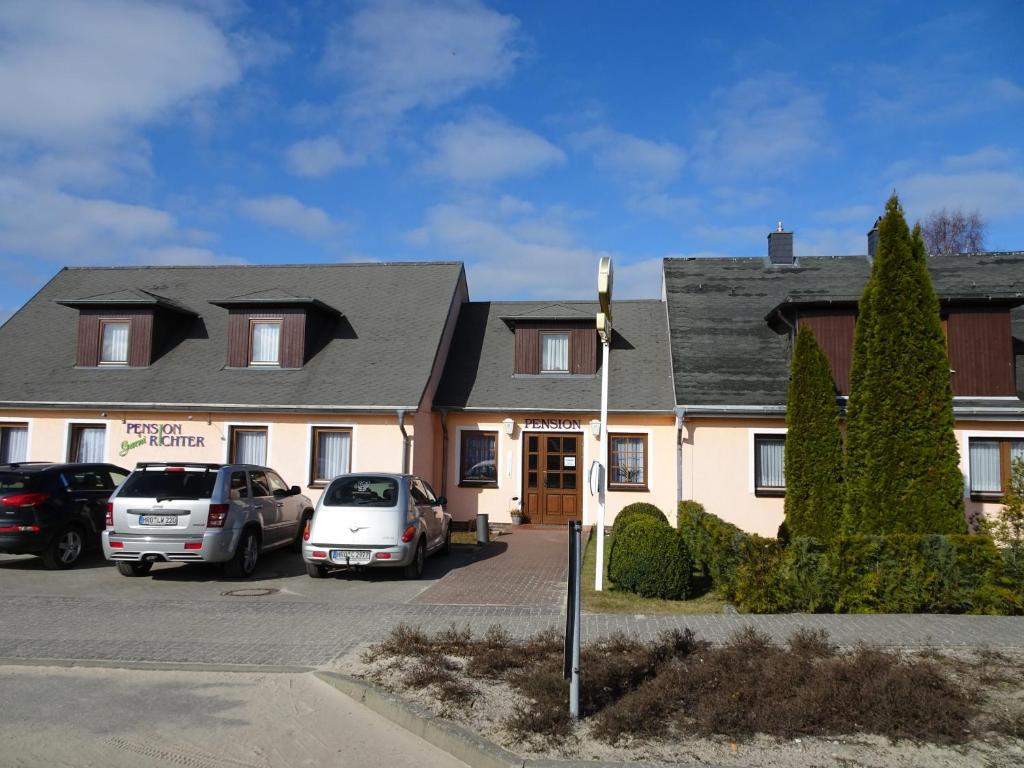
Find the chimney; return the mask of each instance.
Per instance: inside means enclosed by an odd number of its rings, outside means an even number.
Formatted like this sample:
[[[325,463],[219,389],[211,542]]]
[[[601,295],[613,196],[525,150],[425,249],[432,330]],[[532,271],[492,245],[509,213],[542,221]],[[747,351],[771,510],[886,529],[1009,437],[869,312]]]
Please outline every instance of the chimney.
[[[770,263],[774,265],[794,265],[793,239],[793,233],[784,231],[782,222],[778,221],[777,231],[768,234],[768,254]]]
[[[882,217],[878,217],[871,230],[867,234],[867,238],[868,258],[870,262],[875,256],[877,251],[878,241],[878,225]]]

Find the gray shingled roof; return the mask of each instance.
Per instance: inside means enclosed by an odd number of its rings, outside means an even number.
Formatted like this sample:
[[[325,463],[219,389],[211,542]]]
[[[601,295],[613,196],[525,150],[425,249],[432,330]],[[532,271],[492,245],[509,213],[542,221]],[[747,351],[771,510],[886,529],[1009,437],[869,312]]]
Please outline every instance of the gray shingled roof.
[[[283,265],[214,267],[80,268],[62,270],[0,329],[0,403],[205,404],[347,408],[416,407],[426,386],[457,285],[464,277],[461,263]],[[188,328],[185,337],[147,368],[75,368],[78,312],[56,301],[113,294],[122,296],[146,290],[197,311],[202,317],[183,321]],[[333,335],[301,370],[225,369],[227,310],[210,302],[263,292],[311,298],[344,313]]]
[[[548,318],[553,305],[549,302],[473,302],[463,305],[446,368],[434,402],[435,408],[455,409],[558,411],[597,411],[600,407],[600,376],[538,376],[514,377],[514,332],[504,320],[511,317],[529,319]],[[615,323],[609,377],[609,409],[613,411],[671,411],[673,407],[669,350],[664,303],[656,300],[614,302],[613,309]],[[560,302],[557,316],[563,319],[594,318],[598,308],[597,302]]]
[[[871,268],[866,256],[838,257],[800,257],[795,266],[770,265],[765,258],[714,258],[664,259],[664,272],[672,350],[676,400],[679,405],[784,405],[787,397],[789,355],[787,335],[771,331],[764,317],[786,298],[801,301],[859,296]],[[1024,295],[1024,251],[929,257],[929,268],[936,291],[941,297]],[[1012,310],[1018,393],[1024,397],[1024,307]]]

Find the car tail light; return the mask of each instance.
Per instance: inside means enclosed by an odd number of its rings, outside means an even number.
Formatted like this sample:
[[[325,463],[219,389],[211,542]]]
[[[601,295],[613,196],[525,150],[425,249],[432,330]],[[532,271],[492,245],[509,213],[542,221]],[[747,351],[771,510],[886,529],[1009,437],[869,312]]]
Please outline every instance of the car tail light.
[[[324,551],[315,551],[311,554],[313,558],[326,558],[328,554]]]
[[[108,529],[113,527],[113,508],[114,506],[112,502],[107,502],[106,507],[105,525]]]
[[[185,472],[185,467],[168,467],[163,470],[169,473],[174,473]]]
[[[202,547],[202,542],[187,542],[183,545],[185,550],[200,550]]]
[[[116,548],[117,549],[124,549],[124,542],[116,541],[109,541],[109,545],[112,549]]]
[[[415,525],[409,525],[403,533],[401,537],[401,541],[405,543],[409,543],[416,535],[417,529]]]
[[[307,519],[305,526],[302,537],[304,541],[309,541],[311,532],[311,521]]]
[[[207,523],[207,528],[223,528],[225,523],[229,508],[229,504],[210,504],[209,509]]]
[[[51,496],[47,493],[41,492],[31,492],[11,495],[0,498],[0,505],[15,507],[32,507],[43,503]]]
[[[11,533],[34,532],[39,532],[40,528],[36,525],[12,525],[10,526],[4,526],[0,527],[0,533]]]
[[[390,552],[380,552],[376,554],[376,559],[382,560],[386,560],[391,559],[392,555]]]

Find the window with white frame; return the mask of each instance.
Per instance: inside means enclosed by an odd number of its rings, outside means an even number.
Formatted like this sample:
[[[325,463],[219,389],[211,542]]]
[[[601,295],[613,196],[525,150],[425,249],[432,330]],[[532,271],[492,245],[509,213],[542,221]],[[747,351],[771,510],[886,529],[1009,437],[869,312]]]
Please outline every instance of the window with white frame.
[[[352,431],[346,428],[322,427],[314,427],[312,434],[311,483],[327,483],[335,477],[350,471],[351,463]]]
[[[969,438],[969,473],[971,497],[977,500],[999,501],[1009,486],[1013,462],[1017,460],[1024,460],[1024,438]]]
[[[100,335],[101,339],[99,360],[100,364],[113,365],[127,365],[128,359],[130,322],[124,320],[100,320]]]
[[[105,425],[89,424],[70,424],[68,459],[69,462],[96,463],[103,462],[105,455],[105,437],[106,429]]]
[[[567,373],[569,369],[569,333],[541,333],[541,373]]]
[[[754,489],[756,495],[775,496],[784,495],[785,487],[784,458],[785,435],[777,434],[755,434],[754,439]]]
[[[9,423],[0,425],[0,464],[7,464],[27,461],[28,424]]]
[[[235,426],[230,428],[230,443],[231,449],[228,463],[266,465],[268,431],[266,427]]]
[[[646,490],[647,486],[646,461],[647,447],[647,435],[609,434],[609,487],[619,490]]]
[[[281,321],[271,320],[251,320],[250,325],[250,365],[257,366],[274,366],[280,364],[280,353]]]

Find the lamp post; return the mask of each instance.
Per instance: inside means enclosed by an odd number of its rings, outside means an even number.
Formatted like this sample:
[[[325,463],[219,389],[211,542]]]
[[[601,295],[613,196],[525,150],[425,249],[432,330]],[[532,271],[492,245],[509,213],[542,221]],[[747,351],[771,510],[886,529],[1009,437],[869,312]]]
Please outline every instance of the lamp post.
[[[610,342],[612,333],[611,302],[613,279],[611,257],[601,257],[599,264],[598,279],[598,297],[601,311],[596,316],[597,329],[602,343],[602,362],[599,463],[598,476],[598,501],[595,586],[596,591],[603,591],[605,522],[608,479],[608,389],[610,361]]]

